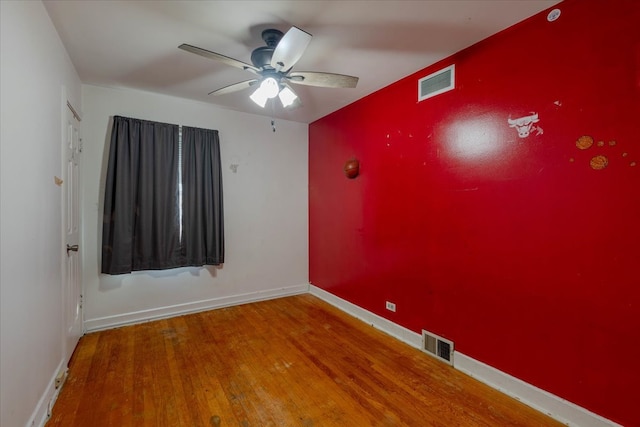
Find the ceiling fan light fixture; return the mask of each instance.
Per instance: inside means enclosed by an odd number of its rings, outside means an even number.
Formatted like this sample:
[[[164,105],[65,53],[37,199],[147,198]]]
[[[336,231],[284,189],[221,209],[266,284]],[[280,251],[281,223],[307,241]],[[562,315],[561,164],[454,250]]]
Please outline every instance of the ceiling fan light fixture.
[[[282,104],[284,108],[291,106],[298,98],[298,97],[289,87],[285,86],[280,92],[278,95]]]
[[[332,73],[308,71],[304,72],[295,72],[291,71],[303,54],[311,40],[312,35],[296,27],[292,27],[285,33],[276,29],[265,29],[262,33],[262,38],[266,44],[253,50],[251,56],[252,65],[229,57],[225,55],[187,44],[181,44],[178,48],[207,58],[222,62],[230,66],[251,72],[257,76],[252,79],[232,84],[210,92],[209,95],[222,95],[249,88],[259,83],[258,88],[250,95],[250,99],[263,109],[269,100],[279,96],[283,108],[294,109],[302,105],[299,98],[288,83],[318,87],[341,88],[356,88],[358,77]]]
[[[264,95],[269,99],[275,98],[279,92],[279,86],[277,81],[273,77],[269,77],[264,79],[260,85],[259,91],[260,89]]]
[[[264,93],[258,88],[250,97],[251,100],[255,103],[262,108],[264,108],[268,99],[268,97],[264,95]]]
[[[279,91],[279,86],[277,81],[273,77],[269,77],[264,79],[261,83],[259,87],[250,97],[256,104],[263,108],[264,108],[268,99],[274,98],[278,95]]]

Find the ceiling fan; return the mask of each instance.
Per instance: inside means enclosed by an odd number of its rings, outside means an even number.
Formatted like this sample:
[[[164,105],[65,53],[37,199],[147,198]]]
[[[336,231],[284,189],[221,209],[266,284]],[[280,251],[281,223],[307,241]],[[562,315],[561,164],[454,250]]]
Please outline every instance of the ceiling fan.
[[[254,73],[256,77],[252,79],[229,85],[213,91],[208,95],[222,95],[246,89],[258,85],[250,98],[263,109],[268,100],[278,96],[284,108],[292,108],[300,105],[299,99],[289,83],[318,87],[339,88],[356,88],[358,77],[332,73],[304,71],[296,72],[291,70],[302,56],[312,38],[310,34],[294,26],[285,34],[276,29],[267,29],[262,32],[262,38],[266,45],[257,48],[252,51],[251,58],[252,65],[208,50],[187,44],[180,44],[180,49],[200,55],[207,58],[220,61],[228,65]]]

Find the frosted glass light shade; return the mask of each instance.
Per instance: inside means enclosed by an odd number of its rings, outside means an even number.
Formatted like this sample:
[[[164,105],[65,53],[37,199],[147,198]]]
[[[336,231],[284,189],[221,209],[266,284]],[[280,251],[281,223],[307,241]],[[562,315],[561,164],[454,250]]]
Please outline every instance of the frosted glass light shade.
[[[268,99],[260,89],[259,87],[250,97],[250,99],[256,103],[260,107],[264,108]]]
[[[298,97],[297,96],[290,88],[285,86],[280,92],[278,96],[279,96],[280,100],[285,108],[293,104]]]
[[[259,87],[250,97],[256,104],[263,108],[266,104],[267,100],[273,98],[277,96],[279,91],[279,86],[277,81],[273,77],[268,77],[262,81]]]

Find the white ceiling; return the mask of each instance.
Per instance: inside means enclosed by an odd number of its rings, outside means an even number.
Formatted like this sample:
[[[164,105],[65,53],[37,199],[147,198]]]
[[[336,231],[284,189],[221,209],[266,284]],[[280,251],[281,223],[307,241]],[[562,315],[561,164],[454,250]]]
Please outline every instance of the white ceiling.
[[[309,123],[485,38],[555,4],[556,0],[339,1],[148,1],[56,1],[43,2],[84,84],[136,89],[207,102],[234,110]],[[292,25],[313,34],[313,39],[293,71],[320,71],[358,76],[360,80],[356,89],[334,89],[295,85],[303,106],[287,112],[273,100],[264,110],[249,100],[250,90],[219,96],[208,96],[209,91],[253,77],[251,73],[178,49],[178,44],[187,43],[249,63],[251,50],[264,44],[259,34],[266,28],[276,28],[286,32]]]

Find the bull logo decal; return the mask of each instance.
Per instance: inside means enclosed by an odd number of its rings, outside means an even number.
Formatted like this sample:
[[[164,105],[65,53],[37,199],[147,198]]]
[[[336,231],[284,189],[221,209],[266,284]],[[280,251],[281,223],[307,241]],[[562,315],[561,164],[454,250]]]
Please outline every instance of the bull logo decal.
[[[527,138],[531,132],[537,132],[535,136],[542,134],[543,132],[542,128],[535,124],[539,122],[539,117],[537,113],[532,113],[531,115],[522,117],[515,119],[508,118],[509,127],[516,128],[519,138]]]

